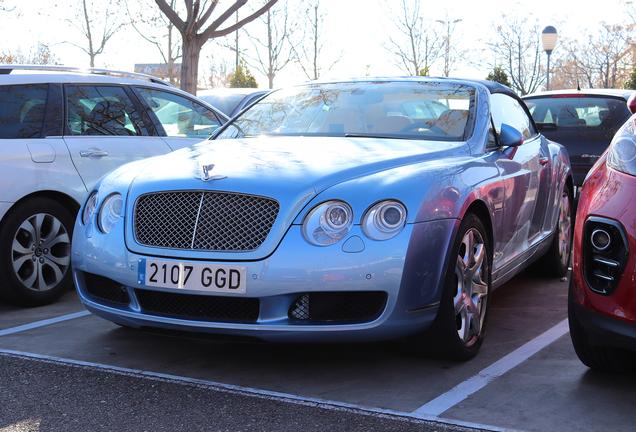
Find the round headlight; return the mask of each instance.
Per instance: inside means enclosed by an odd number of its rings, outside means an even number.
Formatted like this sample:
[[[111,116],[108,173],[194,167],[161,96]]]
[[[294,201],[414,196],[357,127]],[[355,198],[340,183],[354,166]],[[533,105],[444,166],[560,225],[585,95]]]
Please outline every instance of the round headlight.
[[[330,204],[322,214],[320,225],[323,230],[328,233],[338,233],[351,221],[351,212],[347,204],[341,203],[333,203],[335,204]]]
[[[369,209],[365,214],[362,221],[362,228],[364,233],[371,238],[375,240],[386,240],[393,237],[399,233],[405,225],[407,213],[405,206],[400,202],[392,200],[388,200],[376,204]]]
[[[353,223],[353,212],[351,208],[347,203],[339,201],[328,201],[317,206],[309,212],[303,223],[303,235],[310,243],[320,246],[325,246],[333,244],[339,241],[347,235]]]
[[[97,204],[98,199],[98,195],[97,191],[93,191],[89,196],[85,203],[84,208],[82,214],[82,222],[85,226],[89,223],[90,219],[95,212]]]
[[[636,175],[636,141],[631,137],[626,137],[618,137],[614,140],[612,142],[609,147],[608,159],[607,160],[609,165],[613,168],[626,174],[632,175]]]
[[[99,229],[104,233],[109,233],[114,227],[121,216],[121,214],[123,207],[123,197],[117,193],[109,196],[104,202],[99,210],[98,219]]]

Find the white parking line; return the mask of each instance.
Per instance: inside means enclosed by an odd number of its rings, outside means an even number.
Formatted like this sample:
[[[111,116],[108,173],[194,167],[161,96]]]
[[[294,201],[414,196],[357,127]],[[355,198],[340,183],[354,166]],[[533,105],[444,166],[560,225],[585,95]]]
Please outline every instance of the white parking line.
[[[0,330],[0,336],[2,336],[20,332],[44,326],[61,322],[85,316],[90,314],[87,310],[75,313],[61,316],[54,318],[39,321],[24,325],[3,330]]]
[[[521,363],[542,349],[546,347],[568,332],[568,320],[566,319],[541,335],[494,363],[471,378],[458,385],[446,393],[441,395],[414,411],[412,414],[426,416],[439,416],[444,412],[484,387],[496,378],[502,375]]]

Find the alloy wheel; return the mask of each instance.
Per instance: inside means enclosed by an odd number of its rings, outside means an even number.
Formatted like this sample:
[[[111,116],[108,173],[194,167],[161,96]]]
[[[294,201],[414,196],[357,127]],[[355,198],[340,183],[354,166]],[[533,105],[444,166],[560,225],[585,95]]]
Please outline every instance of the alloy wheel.
[[[455,272],[457,286],[453,301],[458,335],[461,341],[467,346],[474,344],[478,339],[485,321],[488,291],[488,284],[486,280],[485,270],[487,266],[486,250],[483,239],[479,231],[473,228],[466,232],[460,245]]]
[[[55,287],[61,282],[70,265],[70,236],[63,224],[60,220],[50,214],[40,213],[30,217],[21,224],[15,234],[12,245],[12,252],[13,268],[16,276],[26,288],[36,291],[46,291]]]

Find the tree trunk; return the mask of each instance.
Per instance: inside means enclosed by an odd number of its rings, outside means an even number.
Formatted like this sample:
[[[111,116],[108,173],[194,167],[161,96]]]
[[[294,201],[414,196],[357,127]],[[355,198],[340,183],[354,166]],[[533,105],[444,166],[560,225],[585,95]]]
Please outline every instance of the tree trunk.
[[[198,68],[200,52],[201,47],[198,44],[196,38],[189,38],[183,37],[183,50],[181,76],[181,89],[196,96],[198,80]]]

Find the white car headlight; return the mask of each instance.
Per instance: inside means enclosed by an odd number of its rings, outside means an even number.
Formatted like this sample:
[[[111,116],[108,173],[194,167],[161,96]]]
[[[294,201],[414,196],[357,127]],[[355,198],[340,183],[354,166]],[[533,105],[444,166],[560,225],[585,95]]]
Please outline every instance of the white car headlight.
[[[364,233],[372,239],[377,240],[386,240],[391,238],[398,234],[405,225],[407,213],[405,206],[400,202],[392,200],[380,202],[371,207],[365,214],[362,221],[362,229]]]
[[[86,201],[82,214],[82,222],[85,226],[89,223],[90,219],[95,212],[98,200],[98,195],[97,191],[93,191],[90,195]]]
[[[123,207],[123,199],[121,195],[116,193],[109,196],[104,202],[99,210],[98,221],[99,228],[103,233],[108,234],[114,227],[121,216],[121,214]]]
[[[623,136],[612,141],[609,148],[607,163],[613,168],[626,174],[636,176],[636,142],[633,138]]]
[[[320,246],[325,246],[333,244],[344,238],[348,233],[353,223],[353,212],[351,208],[347,203],[340,201],[330,201],[321,204],[312,209],[303,222],[303,235],[310,243]]]

